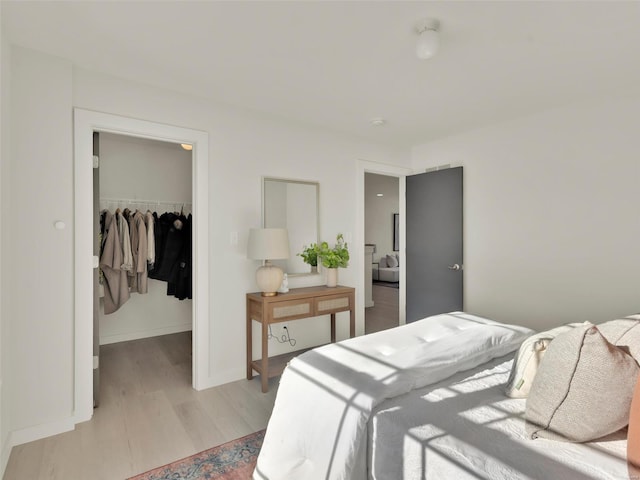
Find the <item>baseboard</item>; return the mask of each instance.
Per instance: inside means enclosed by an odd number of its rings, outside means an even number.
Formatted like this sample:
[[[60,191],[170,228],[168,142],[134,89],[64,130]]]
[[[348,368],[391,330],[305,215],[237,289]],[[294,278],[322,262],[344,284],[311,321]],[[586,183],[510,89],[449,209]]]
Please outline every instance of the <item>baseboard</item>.
[[[3,478],[8,462],[12,448],[10,440],[10,433],[4,440],[1,451],[0,466],[0,478]]]
[[[10,433],[8,442],[11,447],[66,432],[74,429],[75,425],[72,417],[62,420],[38,425],[18,430],[15,430]]]
[[[158,336],[163,335],[183,332],[192,330],[192,323],[170,326],[134,332],[129,332],[120,334],[100,336],[100,345],[104,345],[109,344]]]
[[[199,390],[203,390],[243,379],[246,379],[246,368],[235,368],[223,372],[219,372],[215,375],[204,380],[204,384],[200,386]]]

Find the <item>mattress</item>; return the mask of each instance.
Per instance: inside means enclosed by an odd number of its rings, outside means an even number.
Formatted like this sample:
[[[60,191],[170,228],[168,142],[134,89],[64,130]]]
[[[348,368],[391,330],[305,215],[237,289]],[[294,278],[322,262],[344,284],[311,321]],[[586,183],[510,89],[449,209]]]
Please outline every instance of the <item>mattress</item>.
[[[629,480],[626,462],[626,429],[596,442],[581,444],[540,439],[531,440],[525,437],[524,422],[525,399],[511,399],[505,395],[503,389],[509,375],[513,355],[508,355],[424,388],[384,401],[372,413],[368,427],[368,454],[369,478],[381,480],[441,479],[486,479],[497,480],[536,479],[587,480],[592,479]]]

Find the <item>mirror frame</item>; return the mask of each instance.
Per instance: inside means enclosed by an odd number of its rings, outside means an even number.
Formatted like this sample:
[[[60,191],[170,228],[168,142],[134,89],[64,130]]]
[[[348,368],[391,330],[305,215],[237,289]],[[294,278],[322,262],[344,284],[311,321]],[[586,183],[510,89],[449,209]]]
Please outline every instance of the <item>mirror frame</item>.
[[[273,177],[263,177],[262,178],[262,227],[265,228],[265,216],[266,194],[265,182],[269,181],[276,182],[298,184],[313,186],[316,188],[316,224],[317,238],[314,243],[319,243],[321,238],[320,231],[320,186],[319,182]],[[285,271],[288,277],[297,277],[317,275],[320,272],[292,273]],[[294,254],[296,252],[290,252]]]

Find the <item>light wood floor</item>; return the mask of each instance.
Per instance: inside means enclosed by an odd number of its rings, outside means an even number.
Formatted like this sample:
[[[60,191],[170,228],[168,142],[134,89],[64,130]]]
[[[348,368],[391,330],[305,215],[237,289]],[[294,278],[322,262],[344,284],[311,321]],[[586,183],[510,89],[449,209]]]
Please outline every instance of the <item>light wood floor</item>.
[[[101,402],[91,421],[77,425],[73,431],[14,447],[3,480],[121,480],[225,442],[265,428],[272,409],[279,378],[271,378],[269,393],[261,394],[259,376],[251,381],[243,380],[198,392],[191,388],[191,334],[184,333],[101,346]]]
[[[176,334],[101,346],[101,398],[92,420],[78,425],[75,430],[13,448],[3,480],[121,480],[259,430],[266,427],[275,399],[279,378],[271,378],[269,393],[261,394],[259,376],[250,381],[242,380],[199,392],[191,388],[191,333]],[[366,309],[365,332],[370,333],[398,326],[398,289],[373,285],[374,307]]]
[[[373,284],[372,297],[375,306],[365,309],[365,333],[372,333],[394,327],[399,325],[399,289]]]

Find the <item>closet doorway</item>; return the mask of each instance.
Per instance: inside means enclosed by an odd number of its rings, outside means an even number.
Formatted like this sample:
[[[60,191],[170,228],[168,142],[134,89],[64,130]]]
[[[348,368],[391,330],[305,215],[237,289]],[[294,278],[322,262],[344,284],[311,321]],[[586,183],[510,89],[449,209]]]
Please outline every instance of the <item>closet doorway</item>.
[[[148,382],[148,376],[176,376],[180,382],[191,383],[192,277],[191,233],[192,229],[192,146],[104,132],[94,132],[94,216],[94,223],[98,229],[104,248],[94,246],[94,253],[106,252],[101,258],[100,281],[95,280],[94,309],[94,356],[98,356],[99,369],[94,370],[94,405],[98,406],[101,400],[99,384],[101,379],[107,383],[109,377],[100,374],[103,367],[126,364],[123,359],[113,358],[131,350],[136,354],[125,370],[136,370],[147,364],[155,368],[146,368],[142,379]],[[117,253],[122,262],[117,268],[102,267],[102,262],[111,263]]]
[[[209,351],[210,347],[208,321],[209,304],[208,263],[208,135],[204,132],[80,109],[74,109],[74,177],[75,299],[75,353],[74,357],[75,375],[75,400],[74,423],[90,420],[93,412],[93,381],[94,369],[99,368],[99,359],[93,352],[93,275],[99,261],[93,250],[94,191],[93,180],[94,159],[93,154],[93,139],[95,131],[103,135],[125,136],[128,140],[149,140],[192,145],[191,193],[193,218],[191,247],[193,256],[191,325],[193,329],[192,352],[192,387],[199,390],[210,387],[209,374]],[[133,196],[119,200],[137,199]],[[128,304],[121,306],[124,313]],[[147,202],[156,198],[143,198]],[[113,339],[126,339],[115,335]],[[108,198],[103,190],[103,197]]]

